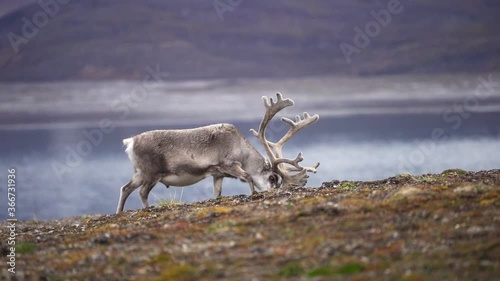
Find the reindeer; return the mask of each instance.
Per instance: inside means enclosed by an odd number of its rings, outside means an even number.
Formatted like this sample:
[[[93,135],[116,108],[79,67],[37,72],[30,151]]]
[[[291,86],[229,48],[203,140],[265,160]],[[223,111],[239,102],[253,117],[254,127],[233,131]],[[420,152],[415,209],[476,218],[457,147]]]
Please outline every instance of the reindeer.
[[[285,108],[295,103],[290,99],[283,99],[281,94],[277,92],[277,99],[275,103],[272,98],[263,97],[266,112],[260,124],[259,131],[251,130],[263,145],[269,160],[265,159],[250,143],[234,125],[223,123],[190,129],[176,130],[152,130],[123,140],[128,155],[134,167],[134,174],[131,180],[125,185],[121,187],[120,197],[116,213],[122,212],[127,198],[136,189],[141,186],[140,195],[143,206],[148,207],[148,196],[152,188],[159,182],[167,186],[189,186],[209,176],[213,176],[214,192],[214,198],[221,197],[223,177],[236,178],[248,183],[251,193],[267,191],[282,186],[289,187],[296,186],[301,187],[306,185],[308,176],[307,172],[315,173],[319,163],[311,167],[303,167],[299,164],[303,159],[301,152],[295,159],[288,159],[282,157],[282,145],[303,128],[315,122],[319,119],[318,115],[311,116],[305,112],[303,119],[298,115],[295,122],[285,117],[281,120],[290,125],[290,129],[281,140],[275,143],[267,140],[265,136],[266,127],[275,115]]]

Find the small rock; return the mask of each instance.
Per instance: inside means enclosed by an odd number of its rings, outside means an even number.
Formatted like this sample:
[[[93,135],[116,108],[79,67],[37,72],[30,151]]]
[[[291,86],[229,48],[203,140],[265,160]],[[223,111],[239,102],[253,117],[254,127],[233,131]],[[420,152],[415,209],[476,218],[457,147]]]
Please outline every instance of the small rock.
[[[406,187],[404,187],[402,188],[393,195],[396,196],[411,197],[416,195],[422,192],[422,190],[418,188],[410,186]]]
[[[250,250],[250,252],[257,254],[263,254],[265,251],[265,249],[261,247],[257,247],[259,246],[255,247],[252,247]]]
[[[462,186],[455,189],[454,192],[460,195],[468,197],[469,196],[473,196],[478,193],[479,190],[475,187],[471,185],[465,185],[467,186]]]
[[[151,267],[149,266],[143,266],[145,267],[141,267],[136,270],[136,273],[140,275],[144,275],[151,271]]]
[[[329,215],[336,215],[340,214],[341,210],[339,209],[339,205],[331,202],[326,203],[328,204],[318,206],[313,207],[311,211],[312,214],[319,213],[325,213]],[[333,204],[329,204],[327,203],[331,203]]]
[[[466,231],[466,233],[472,235],[476,235],[481,233],[485,230],[483,228],[476,226],[473,226],[469,227]]]
[[[92,240],[93,243],[100,244],[109,244],[109,242],[111,235],[109,233],[105,233],[104,235],[97,237]]]

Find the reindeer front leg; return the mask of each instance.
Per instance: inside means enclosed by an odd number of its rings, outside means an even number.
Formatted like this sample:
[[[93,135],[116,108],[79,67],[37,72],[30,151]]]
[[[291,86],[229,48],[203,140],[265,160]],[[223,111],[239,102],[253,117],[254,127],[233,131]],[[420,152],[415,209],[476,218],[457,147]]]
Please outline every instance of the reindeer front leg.
[[[252,179],[250,175],[244,170],[243,171],[242,164],[236,161],[231,163],[226,164],[219,168],[222,173],[228,174],[233,177],[235,177],[248,183],[250,188],[251,194],[255,194],[254,184]]]
[[[213,178],[214,182],[214,198],[219,198],[221,196],[222,188],[223,176],[215,176],[214,174]]]

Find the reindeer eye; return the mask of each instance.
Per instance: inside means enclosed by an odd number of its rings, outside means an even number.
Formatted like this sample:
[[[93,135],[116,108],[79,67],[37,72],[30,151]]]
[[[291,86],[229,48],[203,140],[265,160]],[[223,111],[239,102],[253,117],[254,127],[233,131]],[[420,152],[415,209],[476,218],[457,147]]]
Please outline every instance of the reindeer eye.
[[[275,175],[271,175],[269,178],[270,183],[275,184],[277,181],[277,179]]]

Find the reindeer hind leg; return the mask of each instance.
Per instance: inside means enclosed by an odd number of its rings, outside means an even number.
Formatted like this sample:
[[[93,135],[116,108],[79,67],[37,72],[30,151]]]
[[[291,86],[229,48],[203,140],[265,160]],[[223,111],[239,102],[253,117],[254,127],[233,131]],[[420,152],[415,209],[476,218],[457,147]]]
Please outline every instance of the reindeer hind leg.
[[[156,185],[157,181],[146,181],[141,187],[140,191],[140,195],[143,206],[145,208],[149,207],[148,198],[148,196],[153,187]]]
[[[134,177],[125,185],[121,187],[120,193],[120,197],[116,212],[117,214],[123,211],[125,202],[131,193],[141,185],[141,181],[134,175]]]

